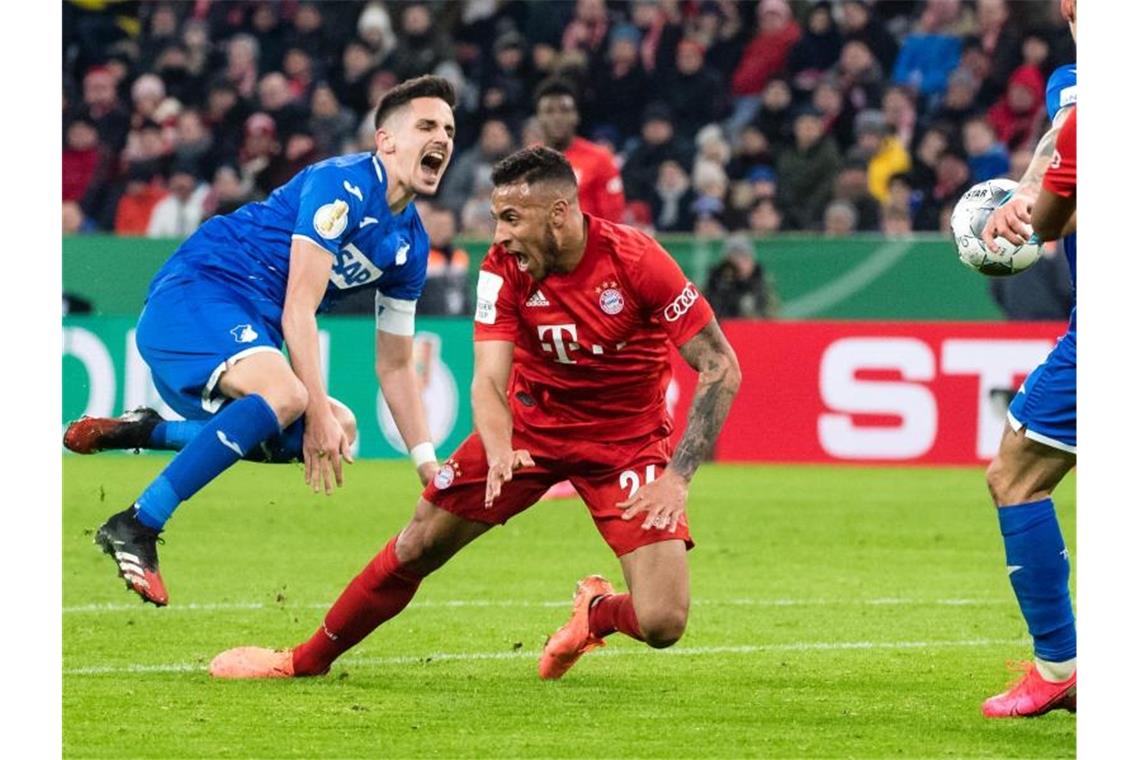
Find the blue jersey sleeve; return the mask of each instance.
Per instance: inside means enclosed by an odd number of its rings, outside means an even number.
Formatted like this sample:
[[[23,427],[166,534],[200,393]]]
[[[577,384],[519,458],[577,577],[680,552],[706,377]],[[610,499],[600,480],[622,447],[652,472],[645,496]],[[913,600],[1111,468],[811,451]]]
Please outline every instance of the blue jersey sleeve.
[[[430,251],[430,245],[427,233],[417,219],[416,228],[413,234],[406,264],[385,272],[378,284],[380,294],[392,298],[411,301],[417,301],[422,294],[426,278],[427,263]]]
[[[293,232],[293,236],[305,238],[335,255],[355,232],[363,215],[364,204],[362,191],[353,181],[349,173],[339,166],[327,164],[318,164],[309,169],[301,187],[297,218]]]
[[[1061,109],[1076,104],[1077,94],[1076,67],[1073,63],[1056,69],[1048,80],[1046,88],[1046,104],[1049,121],[1053,120]]]

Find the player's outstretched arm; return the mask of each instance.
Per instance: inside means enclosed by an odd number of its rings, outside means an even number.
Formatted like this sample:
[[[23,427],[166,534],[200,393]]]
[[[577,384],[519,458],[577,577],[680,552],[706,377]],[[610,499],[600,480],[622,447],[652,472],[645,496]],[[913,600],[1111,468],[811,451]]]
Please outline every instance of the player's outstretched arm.
[[[498,340],[476,340],[475,345],[475,364],[472,385],[472,399],[474,424],[485,449],[489,468],[485,496],[485,507],[489,507],[498,496],[504,483],[511,480],[514,470],[524,466],[533,466],[533,461],[526,450],[512,450],[512,417],[507,398],[507,387],[513,360],[514,342]]]
[[[616,505],[624,510],[623,519],[629,520],[644,511],[643,529],[666,528],[673,532],[684,510],[689,483],[699,466],[710,454],[740,386],[742,375],[736,355],[716,320],[712,320],[678,349],[691,367],[699,373],[698,385],[689,412],[685,431],[670,463],[661,477],[640,489],[629,499]]]
[[[1051,127],[1041,138],[1036,146],[1032,160],[1009,201],[994,211],[990,216],[982,232],[983,242],[994,252],[999,251],[994,237],[1001,237],[1016,245],[1023,245],[1027,240],[1031,231],[1027,226],[1031,223],[1032,210],[1041,190],[1043,177],[1051,162],[1061,128],[1073,109],[1070,105],[1057,112]]]
[[[1059,196],[1048,189],[1042,188],[1032,212],[1032,225],[1041,240],[1046,241],[1056,240],[1075,231],[1076,225],[1076,200],[1075,195],[1071,197]]]
[[[419,388],[419,383],[415,369],[414,350],[414,340],[412,335],[399,335],[378,328],[376,332],[376,348],[375,371],[381,389],[398,430],[413,459],[422,485],[426,485],[438,468]]]
[[[317,492],[322,481],[326,494],[332,494],[334,477],[336,485],[343,485],[341,457],[351,462],[350,445],[347,437],[332,411],[322,377],[318,334],[315,314],[327,287],[333,259],[328,251],[303,238],[295,237],[291,245],[290,268],[282,317],[282,327],[293,370],[305,387],[308,395],[303,443],[306,482]]]

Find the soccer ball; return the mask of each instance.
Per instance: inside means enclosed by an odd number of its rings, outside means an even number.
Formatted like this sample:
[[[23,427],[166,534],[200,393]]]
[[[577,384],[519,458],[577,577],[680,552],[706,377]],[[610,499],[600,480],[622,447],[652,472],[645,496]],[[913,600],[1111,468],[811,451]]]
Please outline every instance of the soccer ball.
[[[1042,246],[1035,233],[1025,244],[1017,246],[1000,237],[996,238],[1000,250],[996,253],[991,251],[983,241],[981,235],[988,219],[994,210],[1009,200],[1018,183],[1008,179],[992,179],[974,185],[962,196],[953,209],[951,220],[951,226],[959,258],[963,264],[985,275],[998,277],[1016,274],[1028,268],[1039,260]]]

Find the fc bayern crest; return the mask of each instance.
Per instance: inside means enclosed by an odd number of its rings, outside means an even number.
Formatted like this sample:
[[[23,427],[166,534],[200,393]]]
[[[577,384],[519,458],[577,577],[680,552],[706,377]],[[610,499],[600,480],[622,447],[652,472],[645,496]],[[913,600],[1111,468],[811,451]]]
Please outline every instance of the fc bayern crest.
[[[624,298],[618,289],[613,288],[609,288],[601,292],[599,299],[600,307],[604,313],[611,315],[615,315],[621,312],[624,307]]]
[[[436,472],[433,482],[435,488],[442,490],[446,489],[452,485],[457,474],[452,464],[448,461]]]

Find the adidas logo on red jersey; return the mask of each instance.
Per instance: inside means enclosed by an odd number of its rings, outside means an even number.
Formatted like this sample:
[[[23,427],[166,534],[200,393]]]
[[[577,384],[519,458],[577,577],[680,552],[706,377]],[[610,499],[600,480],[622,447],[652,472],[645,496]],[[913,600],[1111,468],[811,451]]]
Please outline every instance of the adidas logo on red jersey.
[[[525,306],[530,307],[546,307],[550,305],[546,297],[542,294],[541,290],[536,290],[534,294],[525,302]]]

